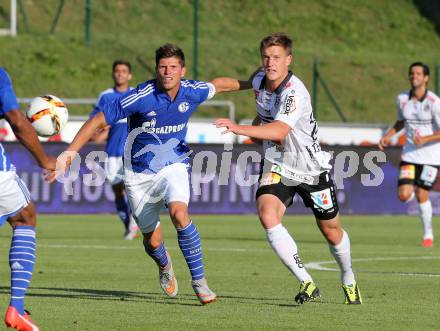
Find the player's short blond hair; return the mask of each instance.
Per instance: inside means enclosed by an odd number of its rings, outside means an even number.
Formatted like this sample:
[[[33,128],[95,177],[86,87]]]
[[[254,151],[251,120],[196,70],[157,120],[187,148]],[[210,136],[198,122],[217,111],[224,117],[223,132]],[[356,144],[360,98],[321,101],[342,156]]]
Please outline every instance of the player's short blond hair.
[[[292,46],[293,42],[291,38],[285,33],[281,32],[277,32],[270,35],[262,39],[260,43],[260,54],[262,54],[263,50],[269,47],[274,46],[279,46],[283,47],[286,51],[288,55],[292,55]]]

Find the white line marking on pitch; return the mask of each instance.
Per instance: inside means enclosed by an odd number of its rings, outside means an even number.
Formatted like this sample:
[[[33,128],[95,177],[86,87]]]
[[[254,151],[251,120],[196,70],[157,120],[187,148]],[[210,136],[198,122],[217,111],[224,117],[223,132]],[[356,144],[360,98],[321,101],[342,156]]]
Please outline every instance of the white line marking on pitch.
[[[37,244],[37,249],[38,247],[45,248],[56,248],[79,249],[106,249],[110,250],[114,249],[119,250],[138,250],[143,246],[118,246],[96,245],[77,245],[55,244]],[[264,252],[264,253],[273,251],[269,249],[258,249],[236,248],[207,248],[203,247],[203,251],[214,251],[237,252]],[[174,250],[178,250],[181,248],[171,246],[167,246],[167,249]]]
[[[352,262],[360,262],[383,261],[411,260],[427,260],[440,259],[440,256],[416,256],[412,257],[387,257],[367,258],[363,258],[353,259]],[[373,273],[382,274],[390,274],[406,276],[413,276],[436,277],[440,277],[440,273],[419,273],[409,272],[375,271],[357,270],[357,272]],[[304,264],[306,268],[314,270],[339,272],[341,270],[337,268],[326,267],[322,265],[336,264],[336,260],[331,260],[329,261],[312,262]]]

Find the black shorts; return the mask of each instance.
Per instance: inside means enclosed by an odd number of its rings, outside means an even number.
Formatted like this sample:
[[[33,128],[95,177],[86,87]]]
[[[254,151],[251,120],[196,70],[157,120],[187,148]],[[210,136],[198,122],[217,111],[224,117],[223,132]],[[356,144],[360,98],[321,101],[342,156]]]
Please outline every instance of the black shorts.
[[[259,187],[256,193],[256,198],[264,194],[271,194],[279,198],[287,208],[292,204],[295,195],[297,192],[302,199],[305,206],[312,209],[313,213],[318,220],[329,220],[335,218],[339,210],[336,195],[334,183],[329,172],[324,172],[320,174],[317,183],[312,185],[304,183],[294,182],[276,173],[271,172],[260,174]]]
[[[419,164],[409,163],[402,160],[399,167],[400,169],[398,182],[398,186],[407,184],[416,186],[422,188],[426,190],[431,190],[436,181],[437,177],[438,170],[438,166],[425,165]]]

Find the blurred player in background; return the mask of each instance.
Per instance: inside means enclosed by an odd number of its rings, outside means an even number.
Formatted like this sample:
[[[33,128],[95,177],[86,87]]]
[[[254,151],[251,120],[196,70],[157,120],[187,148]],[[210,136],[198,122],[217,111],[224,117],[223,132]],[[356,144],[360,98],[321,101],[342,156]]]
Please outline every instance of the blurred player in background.
[[[217,127],[226,127],[226,131],[264,141],[263,146],[265,153],[256,197],[258,213],[261,223],[265,230],[268,242],[281,260],[300,282],[300,289],[294,300],[300,304],[314,299],[321,294],[300,258],[295,241],[281,222],[287,208],[292,204],[294,195],[299,194],[307,207],[311,208],[315,216],[318,227],[328,242],[330,250],[341,268],[341,280],[346,304],[362,304],[362,298],[351,267],[351,253],[349,236],[340,225],[335,188],[330,175],[329,154],[320,149],[318,134],[318,127],[313,115],[309,93],[303,84],[289,69],[292,59],[292,40],[284,33],[276,33],[263,39],[260,44],[260,51],[263,69],[253,77],[252,82],[256,100],[257,116],[252,125],[238,125],[228,119],[218,119],[215,123]],[[229,91],[247,88],[233,79],[220,78],[221,81],[212,80],[216,84]]]
[[[107,141],[105,151],[108,156],[105,166],[106,175],[108,180],[111,184],[115,197],[115,203],[116,209],[125,229],[124,236],[125,240],[131,240],[135,238],[138,228],[131,214],[128,204],[123,179],[123,160],[124,148],[128,133],[127,119],[124,118],[111,125],[108,125],[96,132],[90,141],[99,142]],[[132,90],[129,84],[132,77],[131,70],[131,65],[128,61],[120,60],[115,60],[112,66],[112,77],[114,82],[114,86],[104,91],[100,94],[96,105],[90,116],[92,117],[102,110],[106,103],[110,103]]]
[[[415,197],[419,205],[419,210],[424,232],[422,244],[425,247],[433,247],[434,237],[432,223],[432,206],[429,196],[429,192],[436,181],[440,160],[440,108],[440,98],[432,92],[427,89],[429,77],[429,67],[421,62],[415,62],[409,66],[409,79],[411,90],[398,94],[397,99],[398,118],[393,126],[383,137],[378,144],[381,151],[390,144],[392,136],[405,128],[406,141],[403,147],[398,184],[398,197],[403,202],[409,202]]]
[[[15,167],[10,162],[1,143],[0,146],[0,227],[7,221],[11,225],[13,232],[9,256],[9,263],[11,271],[11,296],[10,303],[5,316],[5,324],[9,327],[24,331],[39,329],[30,318],[29,313],[24,308],[24,299],[26,291],[30,284],[35,262],[35,241],[36,213],[34,204],[30,200],[30,193],[21,179],[17,176]],[[10,77],[4,69],[0,67],[0,118],[6,118],[18,140],[30,151],[37,161],[39,166],[48,170],[55,170],[56,159],[46,155],[34,129],[30,123],[20,110],[15,95]]]
[[[97,130],[127,117],[129,134],[125,148],[124,161],[124,180],[130,206],[144,237],[143,241],[146,253],[158,264],[160,285],[165,294],[174,298],[179,290],[173,270],[170,256],[165,247],[159,217],[160,210],[166,205],[176,230],[179,246],[188,266],[192,279],[192,286],[199,300],[203,305],[212,302],[216,299],[216,295],[208,286],[205,276],[200,235],[195,225],[191,220],[188,213],[190,190],[188,173],[190,152],[185,142],[188,121],[199,105],[215,95],[217,87],[210,83],[183,79],[186,71],[184,53],[177,45],[165,44],[156,50],[156,78],[140,84],[126,95],[114,102],[105,104],[102,110],[84,124],[66,151],[63,162],[59,163],[60,168],[47,179],[52,180],[69,166],[69,156],[78,152]]]

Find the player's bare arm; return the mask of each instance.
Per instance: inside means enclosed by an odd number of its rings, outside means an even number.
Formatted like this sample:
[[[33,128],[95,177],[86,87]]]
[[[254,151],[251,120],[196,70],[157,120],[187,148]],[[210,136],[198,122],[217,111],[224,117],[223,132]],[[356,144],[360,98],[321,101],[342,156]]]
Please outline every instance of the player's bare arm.
[[[45,180],[49,182],[53,182],[57,177],[63,174],[70,165],[77,152],[85,145],[96,132],[98,130],[105,127],[107,125],[104,114],[100,112],[85,122],[76,135],[72,142],[66,150],[57,159],[56,165],[56,169],[50,173],[46,175]]]
[[[216,93],[229,92],[244,90],[252,88],[252,84],[247,81],[242,81],[234,78],[226,77],[218,77],[214,79],[210,82],[215,86]]]
[[[101,143],[106,141],[107,140],[110,128],[109,124],[101,129],[98,129],[95,133],[90,140],[91,141],[97,143]]]
[[[389,146],[391,142],[391,137],[400,131],[404,128],[404,121],[396,121],[392,128],[381,138],[378,145],[379,149],[383,151],[385,147]]]
[[[211,83],[215,86],[216,92],[216,93],[229,92],[235,91],[252,89],[252,81],[254,77],[261,69],[262,68],[259,68],[253,72],[250,76],[248,80],[239,80],[234,78],[226,77],[218,77],[212,80]]]
[[[251,125],[254,126],[260,126],[261,124],[261,120],[257,115],[253,120]],[[253,141],[252,142],[260,145],[262,144],[262,140],[255,138],[249,138]]]
[[[42,168],[50,170],[54,170],[56,163],[56,158],[46,155],[42,146],[33,127],[20,110],[16,109],[11,111],[6,113],[5,112],[5,117],[11,126],[12,129],[17,138],[32,154],[37,161],[39,166]]]
[[[415,135],[414,138],[414,143],[419,146],[423,145],[430,142],[436,142],[440,141],[440,131],[436,131],[431,135],[421,136],[423,135]]]
[[[257,126],[251,125],[239,125],[233,122],[229,119],[223,118],[219,118],[214,123],[217,128],[227,128],[222,134],[230,132],[239,135],[247,136],[251,138],[254,138],[262,140],[281,141],[286,137],[291,129],[289,125],[281,121],[275,121],[262,125]]]
[[[93,117],[86,121],[80,129],[72,142],[66,150],[67,151],[79,152],[79,151],[92,137],[97,131],[103,128],[107,125],[104,114],[100,112]]]

